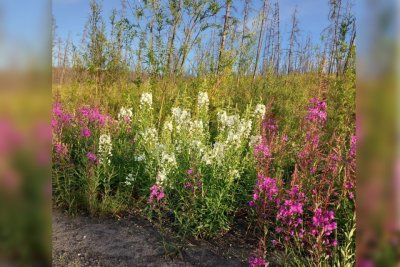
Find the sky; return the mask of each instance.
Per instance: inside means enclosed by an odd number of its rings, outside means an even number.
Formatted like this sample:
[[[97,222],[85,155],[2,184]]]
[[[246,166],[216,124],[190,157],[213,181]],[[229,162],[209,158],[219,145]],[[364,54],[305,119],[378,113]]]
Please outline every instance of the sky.
[[[16,68],[25,68],[31,63],[35,61],[43,62],[48,54],[49,48],[48,44],[50,36],[50,18],[51,4],[50,0],[20,0],[16,1],[6,0],[0,0],[0,70],[12,66]]]
[[[13,64],[18,61],[16,57],[24,57],[23,53],[28,54],[29,57],[39,54],[43,55],[48,53],[48,44],[51,31],[50,18],[51,13],[54,17],[57,25],[57,35],[65,40],[69,36],[76,46],[79,44],[84,26],[87,20],[89,11],[89,0],[0,0],[0,68],[10,62]],[[290,24],[290,17],[296,5],[298,6],[301,35],[305,37],[308,33],[314,43],[319,43],[322,30],[328,26],[328,14],[329,8],[328,4],[329,0],[279,0],[280,6],[282,44],[284,48],[289,38]],[[103,5],[103,15],[107,23],[112,8],[120,9],[120,0],[100,0]],[[234,9],[232,15],[241,20],[243,19],[243,10],[244,0],[233,0]],[[252,0],[252,5],[253,9],[250,17],[254,18],[256,13],[261,9],[262,4],[262,0]],[[140,0],[128,0],[133,3]],[[276,0],[269,0],[273,2]]]
[[[299,27],[300,31],[300,42],[310,36],[314,45],[321,43],[321,33],[329,24],[328,18],[329,8],[329,0],[278,0],[280,7],[280,25],[282,53],[286,53],[289,41],[289,35],[291,27],[291,17],[296,5],[298,10]],[[52,0],[52,14],[55,20],[57,26],[56,33],[62,40],[70,39],[77,47],[81,43],[83,30],[89,15],[89,6],[90,0]],[[106,27],[109,26],[109,19],[112,9],[121,10],[121,0],[98,0],[102,4],[103,16],[106,23]],[[242,21],[243,19],[244,0],[233,0],[231,15]],[[251,8],[249,17],[249,21],[256,18],[263,5],[263,0],[251,0]],[[195,53],[194,48],[189,52],[187,66],[189,66],[193,63]],[[132,6],[143,0],[129,0]],[[220,23],[223,23],[223,11],[219,13]],[[128,19],[132,19],[133,15],[129,16],[129,7],[127,13]],[[268,0],[273,4],[277,0]],[[205,36],[210,36],[210,34],[205,34]]]
[[[297,4],[300,24],[300,29],[304,35],[310,34],[313,41],[318,42],[320,39],[320,35],[323,29],[327,27],[328,23],[327,19],[329,10],[328,0],[280,0],[281,31],[284,36],[288,36],[290,29],[290,17]],[[88,17],[89,5],[89,0],[53,0],[53,15],[56,21],[57,27],[57,33],[61,38],[66,38],[70,35],[73,40],[79,42],[83,28]],[[120,9],[120,0],[103,0],[103,14],[105,18],[109,17],[110,13],[113,8]],[[242,14],[244,2],[243,0],[233,0],[233,4],[235,10],[233,15],[241,19],[243,18]],[[261,9],[262,4],[262,0],[253,0],[252,5],[253,9],[252,16],[254,16],[257,11]],[[129,0],[133,2],[136,0]]]

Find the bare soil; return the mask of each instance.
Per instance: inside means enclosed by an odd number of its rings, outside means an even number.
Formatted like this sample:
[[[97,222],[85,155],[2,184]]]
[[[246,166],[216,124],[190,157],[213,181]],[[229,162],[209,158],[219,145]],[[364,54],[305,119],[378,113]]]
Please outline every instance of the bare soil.
[[[211,242],[201,241],[185,241],[184,245],[180,242],[174,241],[173,237],[166,237],[166,234],[162,234],[146,220],[137,216],[130,215],[119,219],[115,218],[96,218],[83,214],[71,216],[59,210],[54,210],[52,218],[53,224],[53,266],[111,266],[115,267],[124,266],[231,266],[248,266],[247,260],[253,248],[237,234],[233,232]]]

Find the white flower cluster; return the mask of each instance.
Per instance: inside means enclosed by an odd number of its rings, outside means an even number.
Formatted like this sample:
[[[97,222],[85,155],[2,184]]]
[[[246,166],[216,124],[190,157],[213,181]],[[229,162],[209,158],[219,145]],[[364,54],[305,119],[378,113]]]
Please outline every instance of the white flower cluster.
[[[213,156],[210,152],[205,152],[207,153],[204,153],[201,159],[203,163],[207,164],[205,165],[210,165],[212,164]]]
[[[210,149],[206,150],[201,159],[204,164],[209,165],[213,164],[213,162],[220,166],[224,163],[224,160],[226,156],[226,153],[229,147],[229,144],[225,142],[218,142],[218,141],[213,144],[212,149]]]
[[[184,127],[190,124],[191,116],[190,111],[189,111],[185,109],[181,109],[180,107],[177,107],[172,109],[172,116],[176,123],[176,129],[179,131]]]
[[[237,115],[227,115],[226,111],[219,111],[217,115],[219,123],[220,129],[222,131],[226,129],[224,128],[229,128],[238,123],[239,121],[239,116]]]
[[[207,165],[211,165],[212,163],[213,158],[211,153],[209,152],[211,151],[206,151],[208,152],[203,153],[203,155],[201,159],[202,162]]]
[[[139,162],[146,160],[146,157],[144,153],[143,154],[137,155],[135,158],[136,161]]]
[[[126,176],[125,181],[125,185],[128,186],[132,186],[133,182],[134,184],[135,178],[132,173],[130,173]]]
[[[226,142],[228,145],[232,145],[239,146],[242,140],[247,139],[251,133],[252,125],[252,120],[240,119],[239,115],[227,115],[226,111],[218,111],[219,131],[227,131],[227,137]]]
[[[208,109],[209,101],[208,95],[207,92],[199,92],[198,97],[198,107],[200,108],[204,108]]]
[[[252,126],[252,122],[253,121],[249,120],[242,119],[237,126],[228,132],[228,135],[227,142],[232,144],[238,146],[240,145],[242,141],[248,138],[251,132]]]
[[[202,154],[201,160],[204,164],[208,165],[212,165],[213,162],[215,162],[219,165],[221,165],[222,164],[226,149],[227,149],[227,145],[225,143],[219,142],[214,142],[212,149],[204,147],[203,146],[201,156]]]
[[[159,158],[158,167],[158,172],[156,178],[156,182],[157,184],[165,186],[167,182],[167,176],[177,167],[177,163],[175,155],[173,152],[169,153],[168,154],[165,150],[164,152],[165,146],[162,144],[158,144],[157,147],[158,152],[157,153]]]
[[[166,120],[163,126],[163,130],[165,131],[172,132],[173,128],[173,126],[172,122],[168,120],[167,122]]]
[[[203,155],[206,149],[206,147],[201,141],[197,140],[192,140],[190,144],[190,146],[191,150],[195,152],[196,154],[201,156],[202,155]]]
[[[102,134],[99,139],[99,146],[98,150],[100,157],[99,159],[100,163],[107,162],[110,164],[110,158],[112,155],[112,149],[111,136],[108,134]]]
[[[169,154],[164,151],[163,150],[161,157],[161,165],[163,169],[168,170],[172,168],[172,167],[176,167],[177,165],[176,159],[174,153]]]
[[[193,117],[190,110],[179,107],[172,108],[171,112],[171,116],[166,119],[160,133],[150,124],[143,124],[142,131],[138,136],[141,151],[139,151],[136,157],[136,161],[143,161],[144,165],[148,167],[150,173],[156,174],[156,183],[165,186],[173,186],[172,179],[177,178],[176,170],[183,167],[179,159],[184,158],[188,158],[195,164],[201,162],[202,166],[206,165],[211,169],[213,173],[224,173],[218,177],[226,177],[230,179],[238,179],[242,170],[239,167],[243,157],[243,152],[248,152],[247,147],[249,140],[251,145],[256,143],[262,138],[258,136],[250,136],[252,132],[254,115],[248,115],[242,118],[238,114],[230,115],[225,111],[218,112],[218,132],[215,138],[216,142],[211,142],[208,130],[208,116],[203,112],[209,104],[208,94],[205,92],[199,92],[197,103],[198,110]],[[151,98],[143,94],[141,100],[141,106],[147,106],[151,102]],[[258,105],[255,113],[259,116],[264,116],[265,112],[265,105]],[[198,111],[201,111],[200,117]]]
[[[158,134],[156,129],[154,128],[146,128],[144,131],[140,132],[140,135],[143,140],[147,143],[157,143],[158,139]]]
[[[213,144],[213,157],[217,159],[217,160],[222,159],[225,153],[227,147],[225,143],[217,142]]]
[[[165,146],[164,144],[160,143],[156,143],[156,150],[158,155],[160,155],[164,152]]]
[[[265,105],[261,104],[257,104],[259,105],[256,105],[255,109],[254,114],[257,118],[262,118],[264,117],[266,112],[266,108]]]
[[[180,107],[177,107],[172,109],[172,115],[176,122],[178,123],[182,123],[186,121],[190,120],[191,116],[190,111],[189,111],[185,109],[181,109]]]
[[[130,122],[132,118],[133,115],[132,108],[128,108],[122,107],[121,108],[118,114],[118,120],[122,122]]]
[[[163,170],[159,171],[158,172],[156,178],[156,184],[160,185],[164,185],[166,181],[167,177],[167,176]]]
[[[182,140],[174,140],[175,151],[178,153],[181,153],[183,150],[183,144]]]
[[[140,100],[140,106],[143,107],[147,106],[151,108],[152,104],[152,93],[146,92],[142,94]]]
[[[203,121],[199,120],[193,120],[195,121],[191,121],[190,124],[189,129],[190,133],[195,134],[195,133],[202,134],[203,132]]]
[[[249,146],[250,148],[254,148],[253,147],[261,142],[261,136],[259,135],[254,135],[256,136],[252,136],[250,137]]]

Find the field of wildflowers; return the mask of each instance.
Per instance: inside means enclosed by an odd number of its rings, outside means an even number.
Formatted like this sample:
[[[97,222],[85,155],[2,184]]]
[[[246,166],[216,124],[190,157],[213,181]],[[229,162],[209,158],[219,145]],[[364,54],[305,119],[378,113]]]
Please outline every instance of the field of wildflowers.
[[[73,212],[86,209],[91,215],[117,214],[130,209],[139,210],[158,226],[173,229],[178,236],[203,239],[210,239],[222,236],[230,230],[238,214],[245,214],[247,225],[258,239],[254,252],[248,257],[250,266],[280,265],[307,266],[352,266],[355,262],[355,153],[356,144],[353,103],[335,91],[346,86],[336,80],[327,91],[316,95],[310,88],[300,93],[283,88],[280,92],[273,87],[262,94],[255,91],[248,102],[245,98],[233,105],[237,92],[229,97],[229,103],[219,94],[200,85],[195,92],[181,92],[165,105],[166,98],[150,85],[118,102],[88,105],[67,100],[72,97],[55,93],[52,114],[53,142],[53,196],[55,205]]]

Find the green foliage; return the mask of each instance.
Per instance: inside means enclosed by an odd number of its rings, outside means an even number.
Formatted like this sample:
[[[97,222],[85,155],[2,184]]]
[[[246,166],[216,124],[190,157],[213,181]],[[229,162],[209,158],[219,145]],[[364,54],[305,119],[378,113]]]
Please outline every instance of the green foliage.
[[[228,76],[221,78],[214,77],[169,79],[143,81],[140,85],[128,82],[106,86],[102,95],[94,95],[95,86],[90,84],[72,84],[62,87],[56,94],[65,111],[79,117],[79,108],[89,105],[93,107],[100,106],[103,114],[108,114],[112,118],[103,126],[77,120],[55,132],[54,143],[67,145],[68,154],[61,158],[53,148],[53,184],[55,205],[63,206],[71,212],[84,208],[94,214],[116,214],[133,208],[147,211],[149,218],[160,225],[169,225],[184,237],[191,236],[207,239],[222,235],[231,228],[238,211],[252,213],[247,206],[258,174],[253,157],[253,140],[259,133],[261,120],[254,112],[256,104],[263,103],[276,120],[283,134],[287,134],[289,141],[282,152],[274,157],[273,176],[285,183],[289,180],[294,170],[295,160],[305,138],[302,127],[309,99],[316,96],[326,99],[328,104],[328,121],[324,137],[328,142],[332,136],[340,137],[343,143],[349,144],[349,136],[354,130],[354,96],[353,75],[346,78],[323,78],[310,74],[293,76],[257,78],[251,90],[251,77],[242,77],[238,87],[236,77]],[[337,236],[339,244],[331,258],[307,258],[300,244],[273,253],[277,262],[289,262],[294,266],[308,266],[310,261],[323,265],[333,262],[336,266],[351,265],[354,261],[355,228],[354,206],[344,195],[336,210],[338,227]],[[105,133],[111,137],[112,152],[102,164],[95,164],[89,161],[87,154],[91,150],[100,159],[100,139]],[[150,189],[155,183],[162,187],[166,195],[158,205],[148,203]],[[82,137],[81,129],[88,126],[92,133],[89,138]],[[340,187],[343,183],[343,169],[336,178],[336,186]],[[249,224],[253,225],[254,216],[248,216]],[[348,148],[341,146],[340,150],[345,154]],[[326,147],[328,152],[331,143],[327,142]]]

